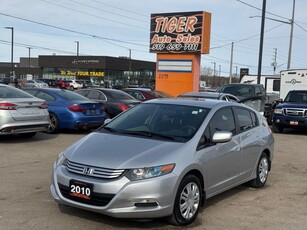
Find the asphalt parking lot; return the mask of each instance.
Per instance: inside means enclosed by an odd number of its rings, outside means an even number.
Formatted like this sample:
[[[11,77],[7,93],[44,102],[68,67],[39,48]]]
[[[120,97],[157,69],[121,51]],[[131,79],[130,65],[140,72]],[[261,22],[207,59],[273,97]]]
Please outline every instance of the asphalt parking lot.
[[[63,133],[56,135],[51,135],[40,133],[31,139],[22,139],[15,137],[0,137],[0,229],[96,229],[209,229],[233,229],[237,230],[256,229],[274,230],[272,229],[299,230],[307,229],[307,132],[291,131],[281,134],[274,134],[275,140],[275,152],[272,169],[266,187],[258,190],[242,185],[208,200],[205,207],[201,211],[196,221],[190,226],[182,228],[172,226],[162,219],[152,221],[148,220],[136,221],[121,219],[117,219],[86,211],[64,206],[59,207],[53,200],[49,190],[52,165],[58,154],[72,143],[86,135],[86,133]]]

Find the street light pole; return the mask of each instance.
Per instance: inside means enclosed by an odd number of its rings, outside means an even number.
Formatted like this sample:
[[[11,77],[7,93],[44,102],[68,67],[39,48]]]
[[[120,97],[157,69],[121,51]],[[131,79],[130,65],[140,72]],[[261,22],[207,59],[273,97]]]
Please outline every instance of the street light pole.
[[[32,47],[27,47],[29,52],[28,59],[28,74],[30,74],[31,60],[30,62],[31,58],[30,60],[31,56],[31,50],[30,52],[31,48]]]
[[[76,77],[78,75],[79,69],[79,41],[75,41],[75,42],[77,45],[77,54],[76,52],[77,58],[77,70]]]
[[[12,27],[4,27],[7,29],[11,29],[11,76],[12,74],[15,79],[14,72],[14,68],[13,59],[13,55],[14,39],[14,28]]]

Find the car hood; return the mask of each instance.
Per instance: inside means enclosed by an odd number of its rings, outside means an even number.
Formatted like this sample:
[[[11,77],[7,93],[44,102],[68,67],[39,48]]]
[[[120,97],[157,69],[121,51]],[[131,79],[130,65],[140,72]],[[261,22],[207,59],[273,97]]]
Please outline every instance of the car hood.
[[[163,140],[150,139],[139,137],[123,135],[102,133],[98,132],[93,132],[72,145],[64,153],[67,159],[74,162],[87,165],[115,169],[124,169],[153,166],[170,163],[174,163],[175,157],[170,156],[176,153],[177,155],[178,149],[186,143],[172,142]]]
[[[281,103],[276,106],[276,108],[307,108],[307,103],[297,103],[293,102],[289,103],[285,102],[286,103]]]

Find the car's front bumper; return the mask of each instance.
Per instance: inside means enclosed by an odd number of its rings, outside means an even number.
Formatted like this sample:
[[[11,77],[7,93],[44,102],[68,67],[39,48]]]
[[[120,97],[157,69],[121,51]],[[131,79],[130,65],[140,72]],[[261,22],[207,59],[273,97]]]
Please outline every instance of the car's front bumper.
[[[286,128],[303,129],[307,129],[307,117],[293,117],[280,115],[274,114],[273,117],[273,121],[274,125],[278,126],[279,127]]]
[[[71,206],[100,213],[110,216],[122,218],[155,218],[168,216],[172,214],[173,210],[173,205],[176,193],[174,192],[178,177],[172,173],[164,176],[138,181],[131,181],[124,176],[122,176],[116,179],[109,180],[91,177],[69,172],[64,166],[54,167],[54,168],[50,190],[54,198],[57,203]],[[99,206],[95,205],[91,205],[64,197],[59,186],[64,186],[69,188],[69,182],[72,179],[93,184],[93,192],[100,194],[105,194],[112,195],[112,198],[108,201],[106,205]]]

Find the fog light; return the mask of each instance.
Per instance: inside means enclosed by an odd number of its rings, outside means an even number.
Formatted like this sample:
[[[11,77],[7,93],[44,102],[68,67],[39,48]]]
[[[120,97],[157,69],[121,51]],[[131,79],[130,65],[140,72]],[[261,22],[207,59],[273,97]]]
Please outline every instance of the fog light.
[[[143,199],[145,200],[136,200],[131,202],[135,204],[133,205],[136,207],[154,207],[158,206],[158,203],[156,201],[147,199]]]
[[[280,119],[276,119],[275,123],[276,121],[276,123],[280,123]]]

